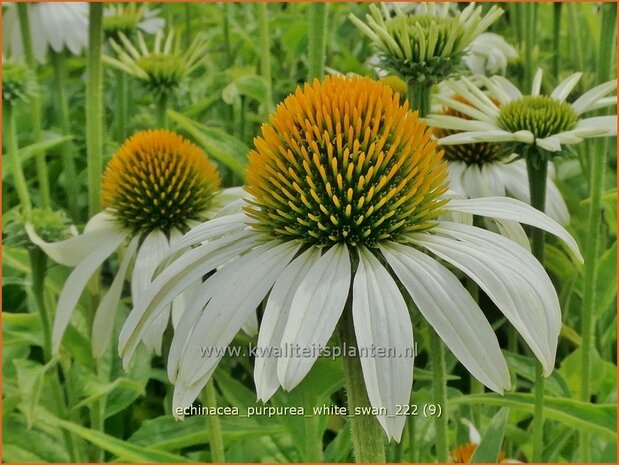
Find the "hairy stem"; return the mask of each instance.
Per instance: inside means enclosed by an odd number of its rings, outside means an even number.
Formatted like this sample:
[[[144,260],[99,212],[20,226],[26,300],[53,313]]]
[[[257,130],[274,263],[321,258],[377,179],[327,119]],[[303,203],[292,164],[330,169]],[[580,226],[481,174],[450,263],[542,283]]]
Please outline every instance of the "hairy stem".
[[[259,34],[259,47],[261,55],[260,64],[261,62],[261,74],[265,81],[266,85],[266,113],[269,114],[274,110],[272,89],[271,66],[270,58],[271,54],[270,49],[270,42],[268,20],[268,4],[264,2],[256,3]]]
[[[440,338],[432,328],[428,325],[430,360],[432,365],[433,377],[432,387],[433,391],[434,402],[441,407],[442,415],[434,417],[435,425],[437,462],[442,463],[446,463],[449,459],[448,432],[447,397],[444,346]]]
[[[209,415],[208,418],[209,431],[208,429],[209,441],[209,445],[211,453],[211,461],[214,463],[225,463],[224,446],[220,422],[218,415]],[[217,407],[217,398],[216,391],[213,379],[210,379],[206,385],[205,390],[207,407]]]
[[[23,212],[26,213],[30,211],[32,207],[31,201],[20,158],[17,137],[15,109],[11,103],[4,104],[5,110],[5,115],[7,123],[5,134],[5,140],[7,151],[7,155],[12,165],[12,172],[14,185],[18,196],[19,202]]]
[[[328,4],[321,2],[310,3],[309,25],[310,23],[309,38],[309,66],[308,81],[310,82],[315,78],[321,80],[324,76],[326,46],[327,24],[327,12]]]

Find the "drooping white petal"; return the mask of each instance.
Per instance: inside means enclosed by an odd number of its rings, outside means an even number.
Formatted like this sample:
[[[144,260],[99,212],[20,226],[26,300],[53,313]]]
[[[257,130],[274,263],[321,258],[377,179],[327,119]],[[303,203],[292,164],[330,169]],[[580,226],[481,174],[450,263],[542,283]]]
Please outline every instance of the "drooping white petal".
[[[227,264],[216,273],[221,281],[221,286],[211,299],[198,320],[179,364],[178,381],[191,384],[195,383],[218,363],[222,354],[215,354],[210,357],[202,357],[198,349],[202,346],[225,349],[247,319],[250,312],[254,311],[269,291],[286,266],[290,263],[301,245],[295,241],[282,242],[273,241],[265,244]]]
[[[603,116],[587,118],[580,120],[574,129],[568,131],[582,137],[592,137],[603,136],[601,137],[616,135],[617,131],[617,115],[612,115],[608,116]]]
[[[363,248],[359,248],[359,264],[354,279],[353,290],[352,313],[358,349],[366,351],[373,347],[382,347],[389,351],[394,349],[393,355],[376,357],[369,353],[360,358],[366,390],[372,407],[386,410],[387,415],[376,416],[379,422],[389,437],[399,443],[407,416],[398,415],[398,407],[409,402],[413,379],[414,348],[413,330],[406,303],[392,277],[372,253]]]
[[[572,107],[577,114],[581,114],[591,110],[598,101],[613,91],[617,89],[617,79],[615,79],[594,87],[585,93],[574,102],[572,103]]]
[[[159,263],[163,258],[169,248],[169,243],[165,234],[161,231],[157,229],[147,235],[144,239],[138,250],[132,274],[131,285],[132,297],[134,301],[138,301],[142,299],[144,291],[148,288],[152,280],[154,272]]]
[[[84,228],[84,233],[91,232],[101,229],[119,229],[118,225],[119,223],[114,215],[107,211],[103,211],[94,215],[86,224]]]
[[[320,257],[320,249],[316,247],[311,247],[288,265],[274,285],[271,291],[267,301],[258,337],[254,371],[254,380],[258,398],[265,402],[275,393],[279,386],[279,382],[277,374],[277,358],[269,352],[280,347],[281,340],[286,326],[291,305],[296,291],[308,272]]]
[[[570,224],[570,214],[562,195],[552,179],[549,177],[547,180],[546,203],[546,211],[549,216],[554,219],[563,226]]]
[[[551,94],[552,98],[557,100],[564,101],[575,87],[581,78],[583,73],[577,72],[571,75],[565,79],[555,88]]]
[[[102,356],[109,345],[112,335],[116,313],[120,299],[128,267],[131,261],[135,256],[139,241],[139,237],[134,237],[129,243],[112,283],[109,289],[101,300],[94,317],[92,328],[92,351],[94,356],[98,358]]]
[[[516,199],[495,197],[490,198],[468,199],[464,200],[454,199],[444,206],[445,209],[471,213],[471,214],[515,221],[542,229],[554,235],[563,240],[581,263],[584,261],[577,244],[573,237],[558,223],[547,215],[530,206]]]
[[[523,97],[523,95],[519,89],[509,80],[502,76],[493,76],[492,79],[494,81],[500,86],[502,87],[503,91],[507,93],[511,99],[511,100],[515,100],[519,99]]]
[[[462,418],[461,421],[468,427],[469,433],[469,442],[473,444],[477,444],[478,445],[481,441],[481,436],[479,432],[472,423],[472,422],[465,418]]]
[[[54,352],[58,351],[62,337],[69,323],[73,311],[78,302],[79,298],[91,277],[99,266],[117,249],[126,237],[126,233],[122,232],[115,232],[110,234],[99,242],[95,247],[90,254],[86,256],[82,262],[77,265],[66,280],[58,299],[52,333],[52,348]]]
[[[561,318],[558,298],[551,281],[543,268],[535,258],[521,247],[509,240],[498,235],[479,228],[453,223],[444,222],[430,233],[416,234],[412,236],[414,243],[424,247],[461,270],[477,283],[494,302],[525,340],[544,368],[544,375],[549,375],[554,366],[557,343],[561,325]]]
[[[535,144],[545,150],[552,152],[558,152],[562,149],[559,139],[555,136],[551,136],[544,138],[538,138],[535,140]]]
[[[188,251],[177,259],[166,268],[155,278],[140,302],[134,302],[134,307],[127,319],[120,334],[119,351],[123,358],[123,363],[127,366],[145,330],[155,317],[182,292],[204,275],[241,253],[251,249],[256,239],[255,234],[251,231],[242,231],[231,234]]]
[[[486,229],[498,233],[520,245],[528,251],[531,252],[531,246],[527,235],[520,223],[514,221],[485,217]]]
[[[461,181],[463,172],[467,169],[468,165],[466,163],[459,161],[450,161],[447,165],[447,172],[449,181],[449,185],[450,189],[458,193],[466,195],[466,191],[465,191]]]
[[[330,248],[311,268],[299,286],[292,302],[288,319],[281,343],[281,347],[290,347],[295,344],[301,349],[324,346],[328,341],[332,334],[342,313],[349,291],[351,276],[351,265],[347,245],[335,245]],[[277,370],[280,383],[284,389],[289,390],[295,387],[311,369],[318,355],[314,349],[310,357],[295,356],[300,354],[285,352],[283,357],[279,358]]]
[[[478,305],[457,278],[447,268],[425,254],[409,246],[393,243],[381,247],[381,251],[391,267],[409,293],[422,314],[461,363],[481,382],[492,390],[501,393],[506,389],[510,389],[510,379],[508,369],[492,327]]]
[[[34,228],[31,224],[26,224],[25,228],[31,241],[38,246],[53,260],[58,263],[66,266],[75,267],[81,262],[103,241],[111,235],[121,231],[117,224],[109,223],[107,228],[84,233],[84,234],[61,241],[57,242],[46,242],[37,234]]]
[[[247,335],[252,337],[258,334],[258,321],[256,311],[250,313],[247,319],[241,328]]]

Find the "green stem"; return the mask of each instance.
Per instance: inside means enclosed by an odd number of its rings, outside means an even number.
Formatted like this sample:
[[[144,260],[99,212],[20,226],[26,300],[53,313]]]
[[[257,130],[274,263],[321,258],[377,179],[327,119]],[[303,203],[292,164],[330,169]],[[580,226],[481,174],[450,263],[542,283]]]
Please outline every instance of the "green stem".
[[[67,141],[61,145],[63,167],[64,185],[68,207],[74,221],[78,221],[79,217],[79,209],[77,201],[79,197],[79,189],[74,161],[75,152],[72,143]],[[63,135],[69,135],[71,131],[68,106],[65,91],[65,73],[63,55],[51,50],[51,59],[54,71],[56,84],[57,110],[57,114]]]
[[[128,102],[128,90],[126,74],[122,71],[116,71],[116,81],[117,87],[116,91],[117,95],[116,108],[116,119],[117,123],[116,130],[116,138],[118,142],[122,142],[126,137],[127,116]]]
[[[373,415],[354,415],[355,410],[359,408],[367,408],[371,406],[367,394],[360,360],[358,356],[347,356],[343,357],[348,403],[348,413],[350,417],[350,422],[355,460],[358,463],[385,463],[384,433],[377,420]],[[348,347],[356,347],[356,340],[352,318],[351,303],[349,299],[339,324],[340,342]]]
[[[409,447],[408,452],[409,462],[414,463],[418,461],[417,454],[417,449],[415,446],[416,443],[415,438],[415,433],[416,417],[412,416],[407,419],[408,435],[409,442],[408,447]]]
[[[167,117],[168,99],[168,95],[164,93],[156,99],[156,106],[157,110],[156,114],[157,118],[157,126],[160,128],[167,128]]]
[[[410,106],[412,110],[418,110],[420,119],[430,113],[430,97],[431,89],[429,86],[419,85],[413,82],[408,82],[408,98]]]
[[[88,194],[89,216],[94,216],[100,209],[101,176],[103,167],[102,157],[103,145],[102,135],[103,131],[103,119],[102,72],[101,53],[103,37],[102,23],[103,19],[103,3],[90,3],[89,8],[89,23],[88,74],[86,97],[86,130],[88,185]]]
[[[534,73],[533,53],[536,37],[536,11],[537,5],[531,1],[526,3],[522,3],[521,6],[523,12],[524,46],[524,77],[526,86],[531,86]]]
[[[49,362],[52,356],[51,339],[51,320],[45,304],[44,293],[44,284],[47,267],[47,257],[42,250],[37,247],[29,251],[31,270],[32,290],[38,310],[43,332],[43,349],[45,361]]]
[[[214,463],[225,463],[224,446],[219,417],[216,415],[209,415],[208,420],[209,430],[208,428],[209,444],[211,455],[211,461]],[[208,381],[205,388],[207,408],[217,407],[217,397],[213,379]]]
[[[598,264],[601,239],[601,227],[603,220],[602,194],[604,189],[604,179],[608,153],[607,140],[596,140],[594,155],[590,160],[589,185],[590,197],[587,238],[584,253],[585,260],[583,301],[581,319],[581,331],[582,339],[580,400],[590,403],[592,378],[592,355],[595,349],[595,316],[597,305],[596,285],[598,276]],[[611,65],[613,60],[612,45],[615,41],[616,5],[610,3],[602,5],[602,22],[597,79],[599,84],[611,78]],[[589,434],[582,432],[580,436],[580,461],[589,462],[591,453],[590,446]]]
[[[558,79],[559,75],[560,65],[560,59],[561,55],[560,50],[560,40],[561,24],[562,8],[563,2],[557,2],[553,4],[553,49],[554,53],[553,58],[553,67],[552,67],[554,76]]]
[[[24,53],[27,65],[36,76],[37,65],[33,53],[29,16],[28,11],[29,5],[26,3],[17,3],[17,7]],[[49,208],[51,204],[48,170],[44,152],[40,150],[35,155],[35,159],[39,189],[40,202],[42,208]],[[34,143],[39,143],[42,139],[42,127],[41,129],[42,117],[41,102],[39,92],[29,97],[29,109],[31,116],[32,131]]]
[[[548,161],[535,151],[531,151],[527,159],[527,169],[531,202],[531,206],[543,212],[545,211],[546,191],[546,184],[548,168]],[[533,430],[533,447],[532,462],[542,462],[544,416],[544,383],[543,370],[539,361],[536,370],[536,374],[534,386],[534,397],[535,401],[532,430]],[[542,265],[544,261],[544,230],[537,228],[531,228],[532,252],[533,254]]]
[[[326,53],[327,19],[327,10],[328,4],[321,2],[314,2],[309,5],[310,10],[309,15],[309,22],[310,26],[309,33],[309,66],[308,81],[310,82],[317,77],[320,81],[324,76],[324,72]]]
[[[434,400],[440,407],[442,414],[434,418],[435,423],[436,445],[437,459],[439,463],[446,463],[449,458],[448,433],[448,427],[446,377],[444,346],[440,338],[432,328],[428,324],[429,348],[429,355],[433,370],[433,380],[432,385]]]
[[[192,6],[190,2],[184,2],[184,10],[185,28],[184,35],[185,47],[188,48],[190,47],[192,35],[191,22],[191,6]]]
[[[7,154],[12,164],[14,185],[19,199],[20,205],[24,213],[30,212],[32,205],[25,177],[23,171],[18,147],[16,125],[16,120],[15,109],[11,103],[4,104],[5,110],[6,121],[8,121],[7,128],[5,135],[6,140]]]
[[[321,419],[320,416],[311,414],[313,407],[315,407],[317,399],[307,391],[305,391],[303,397],[303,401],[306,411],[311,415],[304,417],[305,433],[305,453],[304,462],[321,463],[323,460],[323,443],[320,426]]]
[[[266,113],[269,114],[274,110],[272,89],[271,66],[270,58],[271,54],[270,49],[270,43],[268,21],[268,11],[266,2],[261,2],[256,4],[257,10],[257,14],[259,34],[259,47],[261,55],[260,64],[261,62],[261,74],[265,81],[266,85]]]

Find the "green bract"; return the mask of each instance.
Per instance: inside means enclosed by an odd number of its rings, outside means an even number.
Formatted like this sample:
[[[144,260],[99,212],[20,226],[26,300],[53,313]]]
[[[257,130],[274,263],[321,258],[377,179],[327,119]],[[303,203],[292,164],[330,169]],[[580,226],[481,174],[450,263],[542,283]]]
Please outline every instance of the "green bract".
[[[2,97],[3,103],[13,104],[19,100],[25,101],[35,92],[35,84],[30,71],[25,65],[17,62],[5,61],[2,65]]]

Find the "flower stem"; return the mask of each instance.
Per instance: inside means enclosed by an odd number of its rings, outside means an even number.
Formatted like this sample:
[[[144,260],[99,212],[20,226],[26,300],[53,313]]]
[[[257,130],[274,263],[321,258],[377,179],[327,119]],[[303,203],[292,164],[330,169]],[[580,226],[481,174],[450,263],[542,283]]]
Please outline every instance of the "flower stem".
[[[25,177],[23,171],[18,147],[16,125],[15,109],[11,103],[4,104],[5,110],[5,115],[7,123],[7,130],[5,134],[5,138],[7,150],[7,154],[12,163],[13,175],[13,180],[18,197],[20,205],[24,213],[30,212],[32,205]]]
[[[257,10],[257,14],[259,34],[259,48],[261,53],[261,57],[260,61],[261,65],[261,72],[266,84],[266,113],[270,114],[273,110],[272,80],[271,75],[270,48],[270,42],[268,22],[268,11],[266,2],[261,2],[256,4]]]
[[[157,97],[156,102],[157,114],[156,112],[157,118],[157,126],[162,129],[167,127],[167,112],[168,102],[169,96],[165,93]]]
[[[44,284],[47,265],[47,257],[42,250],[37,247],[29,250],[31,269],[32,291],[37,305],[43,333],[43,350],[45,361],[49,362],[52,356],[51,339],[51,321],[45,304],[44,293]]]
[[[367,394],[359,356],[346,356],[343,358],[348,402],[348,413],[350,421],[354,453],[356,463],[385,463],[384,434],[376,418],[372,415],[354,415],[356,408],[371,407]],[[356,347],[356,340],[352,318],[351,302],[349,298],[339,324],[340,342],[348,347]]]
[[[68,207],[74,221],[79,221],[79,209],[77,201],[79,197],[79,190],[74,162],[74,146],[69,142],[64,142],[61,147],[62,153],[64,184]],[[51,53],[51,59],[54,71],[56,84],[57,110],[57,114],[62,131],[64,135],[69,135],[71,131],[67,101],[65,91],[65,72],[64,61],[62,55],[52,50]]]
[[[424,85],[419,85],[413,82],[408,82],[408,98],[410,106],[412,110],[418,110],[420,118],[424,118],[430,111],[430,99],[431,87]]]
[[[208,420],[209,428],[208,432],[209,436],[209,445],[211,453],[211,461],[214,463],[225,463],[224,446],[219,417],[216,415],[209,415]],[[206,385],[205,390],[207,407],[217,407],[217,396],[213,378],[211,378]]]
[[[327,10],[328,4],[323,2],[310,3],[309,22],[310,26],[309,35],[309,66],[308,81],[312,81],[315,77],[321,80],[324,76],[326,46],[327,24]]]
[[[524,77],[526,86],[530,86],[532,81],[534,72],[533,55],[533,50],[535,45],[536,33],[536,12],[537,6],[534,2],[528,3],[529,2],[520,4],[523,15],[524,49]]]
[[[589,185],[591,203],[589,203],[587,240],[585,246],[584,288],[581,320],[581,331],[582,339],[580,401],[590,402],[592,373],[591,366],[592,354],[595,348],[595,311],[597,307],[596,285],[597,281],[599,253],[601,238],[601,229],[603,212],[602,197],[608,152],[607,140],[596,140],[594,155],[590,160]],[[616,4],[602,4],[602,22],[598,65],[597,82],[601,83],[611,78],[611,65],[613,58],[613,54],[609,49],[615,41]],[[584,462],[590,462],[590,449],[589,434],[583,432],[580,436],[580,460]]]
[[[26,3],[16,3],[20,25],[21,35],[26,62],[31,71],[36,75],[36,69],[37,65],[34,57],[29,17],[28,11],[29,5]],[[40,150],[35,154],[35,159],[39,189],[40,202],[42,208],[49,208],[51,204],[49,181],[47,166],[44,152]],[[41,102],[39,93],[32,95],[29,99],[33,138],[35,143],[41,142],[42,137],[42,130],[41,125],[42,117]]]
[[[548,166],[548,161],[535,151],[531,151],[526,159],[531,202],[531,206],[543,212],[545,211],[546,189],[546,185]],[[543,370],[539,361],[536,368],[536,374],[534,386],[534,397],[535,401],[534,405],[533,428],[533,447],[532,462],[542,462],[544,413],[544,383]],[[544,258],[544,230],[537,228],[531,228],[532,252],[539,262],[543,264]]]
[[[553,3],[553,49],[554,53],[553,57],[552,68],[554,76],[558,79],[560,67],[560,36],[561,28],[562,2]]]
[[[116,71],[116,77],[117,91],[116,112],[117,123],[116,130],[116,138],[118,142],[122,142],[126,136],[127,117],[128,99],[128,88],[126,74],[122,71]]]
[[[100,209],[101,174],[103,166],[102,159],[103,143],[102,139],[103,127],[102,69],[101,58],[101,52],[103,37],[102,25],[103,19],[103,3],[90,3],[89,8],[89,39],[87,71],[88,75],[86,97],[86,120],[88,187],[88,194],[89,216],[94,216]]]
[[[435,425],[436,443],[437,461],[440,463],[447,463],[449,458],[448,434],[447,396],[446,393],[446,372],[445,363],[444,346],[440,338],[432,328],[428,324],[429,348],[429,354],[433,370],[433,380],[432,384],[434,400],[436,404],[440,405],[442,414],[439,416],[435,416]]]

